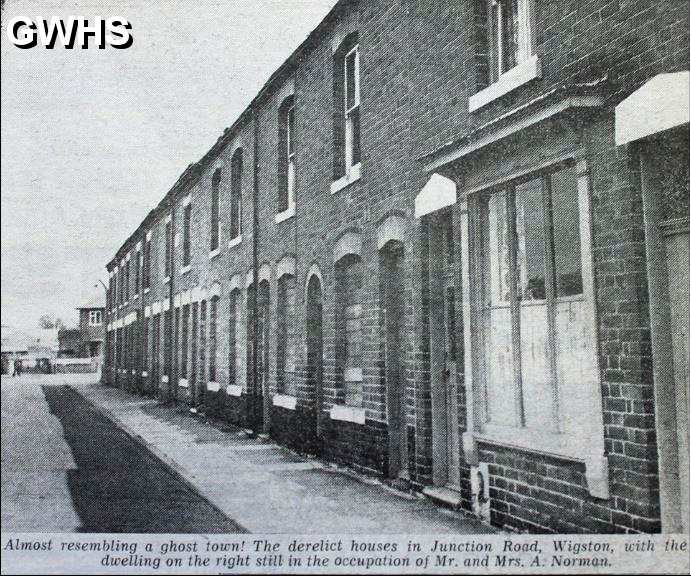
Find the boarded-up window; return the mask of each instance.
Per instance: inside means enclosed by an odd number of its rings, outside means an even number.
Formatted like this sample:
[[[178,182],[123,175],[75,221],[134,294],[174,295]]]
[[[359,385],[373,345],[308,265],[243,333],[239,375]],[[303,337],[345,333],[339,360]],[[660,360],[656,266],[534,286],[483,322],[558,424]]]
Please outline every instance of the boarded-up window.
[[[485,361],[488,396],[488,421],[495,424],[551,430],[563,425],[558,419],[559,405],[567,401],[565,393],[575,372],[588,345],[584,340],[580,224],[575,171],[572,166],[523,181],[513,183],[486,196],[481,203],[481,221],[478,231],[484,278],[483,300]]]
[[[343,376],[343,391],[345,403],[354,406],[363,406],[363,313],[362,309],[363,291],[363,267],[360,258],[354,255],[347,255],[336,264],[337,278],[337,335],[338,341],[337,362],[341,368]]]
[[[277,310],[278,337],[277,342],[277,378],[278,388],[282,393],[297,396],[296,376],[295,372],[297,360],[297,325],[295,315],[296,281],[294,276],[285,273],[279,280]]]
[[[218,307],[219,297],[215,296],[210,299],[209,312],[209,381],[216,381],[217,351],[217,336],[218,314]]]

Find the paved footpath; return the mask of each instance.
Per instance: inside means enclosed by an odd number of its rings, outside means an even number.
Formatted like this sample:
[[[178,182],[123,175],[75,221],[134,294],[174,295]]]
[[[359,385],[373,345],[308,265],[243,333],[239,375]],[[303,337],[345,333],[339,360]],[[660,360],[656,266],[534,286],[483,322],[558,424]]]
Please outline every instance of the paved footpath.
[[[270,533],[354,533],[363,534],[406,533],[429,534],[456,533],[461,534],[486,533],[494,531],[466,514],[440,508],[423,497],[397,493],[375,481],[356,477],[325,465],[316,460],[303,458],[276,444],[250,439],[237,429],[222,430],[197,417],[183,413],[117,389],[96,384],[75,384],[74,388],[131,436],[136,438],[180,475],[185,481],[219,510],[249,532]]]

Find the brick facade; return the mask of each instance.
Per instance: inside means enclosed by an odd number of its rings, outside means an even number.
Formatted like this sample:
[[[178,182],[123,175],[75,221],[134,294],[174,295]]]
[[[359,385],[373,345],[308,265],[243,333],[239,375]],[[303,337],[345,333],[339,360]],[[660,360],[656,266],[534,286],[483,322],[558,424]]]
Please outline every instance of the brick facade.
[[[236,425],[269,435],[291,448],[385,478],[404,480],[416,489],[452,484],[460,506],[473,509],[472,477],[479,462],[488,466],[491,522],[509,530],[539,532],[653,532],[661,530],[643,213],[636,152],[613,144],[614,106],[655,74],[688,69],[688,5],[615,0],[608,2],[534,1],[535,42],[542,75],[470,113],[468,98],[491,85],[484,0],[426,2],[341,1],[269,81],[240,117],[201,160],[190,167],[107,265],[113,287],[106,319],[110,330],[107,377],[112,384],[184,403]],[[566,161],[590,194],[594,337],[588,343],[597,356],[602,444],[604,448],[606,490],[592,490],[592,464],[584,457],[522,449],[477,434],[468,450],[464,440],[473,435],[468,376],[477,333],[467,322],[469,303],[463,300],[467,263],[466,211],[460,206],[464,191]],[[359,49],[361,176],[334,188],[334,75],[334,54],[356,31]],[[293,214],[279,215],[280,110],[289,97],[295,102],[296,204]],[[443,467],[438,468],[439,363],[453,367],[453,409],[443,415],[458,441]],[[435,172],[451,178],[458,186],[458,201],[435,214],[416,219],[416,199]],[[491,132],[565,100],[579,104],[479,146]],[[242,149],[241,238],[231,238],[231,196],[240,192],[231,180],[231,159]],[[358,304],[358,366],[350,364],[342,291]],[[151,234],[151,288],[136,290],[132,267]],[[219,169],[220,238],[218,251],[211,251],[212,180]],[[215,379],[209,379],[211,298],[217,298]],[[361,287],[353,292],[339,275],[342,262],[358,262]],[[191,205],[189,267],[183,262],[185,211]],[[453,326],[454,364],[439,333],[440,326]],[[172,228],[170,278],[165,277],[166,219]],[[361,382],[362,396],[353,406],[344,396],[349,382]],[[126,258],[130,258],[128,301],[118,298]],[[182,350],[184,314],[189,309],[187,351]],[[386,287],[394,273],[398,290],[395,302]],[[688,210],[688,189],[673,200]],[[453,305],[439,299],[440,277]],[[443,263],[438,263],[440,242],[450,251]],[[287,386],[280,365],[290,368],[292,383]],[[187,354],[187,378],[182,377],[183,353]],[[436,238],[441,230],[449,230],[447,239]]]

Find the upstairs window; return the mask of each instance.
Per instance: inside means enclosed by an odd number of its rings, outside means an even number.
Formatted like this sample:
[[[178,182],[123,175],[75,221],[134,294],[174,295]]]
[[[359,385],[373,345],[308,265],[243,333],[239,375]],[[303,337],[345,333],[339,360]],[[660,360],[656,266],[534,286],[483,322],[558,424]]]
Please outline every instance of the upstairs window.
[[[111,276],[109,281],[108,298],[107,297],[108,302],[108,306],[111,313],[115,307],[114,297],[115,293],[115,275]]]
[[[358,37],[356,33],[348,36],[334,56],[334,181],[344,177],[349,179],[354,178],[353,169],[358,166],[361,160],[361,130],[360,107],[360,57],[358,41]]]
[[[191,237],[190,235],[191,229],[192,204],[187,204],[184,209],[183,230],[183,267],[189,266],[191,261]]]
[[[233,155],[231,161],[231,211],[230,234],[231,240],[241,237],[242,231],[242,182],[243,160],[243,153],[242,148],[238,148]]]
[[[212,177],[211,188],[211,229],[210,250],[213,251],[219,249],[219,238],[220,234],[219,215],[220,201],[219,192],[221,176],[221,171],[219,167],[214,173]]]
[[[130,273],[130,260],[127,260],[125,265],[124,286],[124,299],[126,303],[129,301],[129,295]]]
[[[294,209],[295,203],[295,135],[294,102],[293,96],[289,96],[284,101],[279,110],[279,125],[278,176],[279,189],[278,208],[279,214]]]
[[[141,250],[136,250],[135,255],[135,260],[134,271],[135,275],[134,284],[134,291],[137,295],[140,291],[141,277],[141,273],[140,269],[142,264]]]
[[[494,82],[503,74],[531,58],[533,54],[533,28],[532,17],[534,0],[488,0],[490,41],[490,48],[492,56],[491,67]]]
[[[172,248],[172,224],[170,220],[168,220],[165,225],[165,277],[169,278],[171,274]]]
[[[143,269],[143,285],[145,290],[150,289],[151,271],[151,237],[148,233],[144,245],[144,253],[143,260],[144,258]]]
[[[100,326],[102,323],[102,312],[99,310],[91,310],[89,313],[89,324],[92,326]]]

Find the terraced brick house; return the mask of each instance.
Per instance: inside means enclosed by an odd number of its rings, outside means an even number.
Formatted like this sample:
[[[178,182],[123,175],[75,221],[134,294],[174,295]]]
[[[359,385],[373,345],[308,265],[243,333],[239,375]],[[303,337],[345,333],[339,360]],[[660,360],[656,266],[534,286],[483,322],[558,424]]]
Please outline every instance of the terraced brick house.
[[[290,446],[420,492],[447,505],[462,507],[504,529],[522,532],[648,532],[688,530],[688,203],[688,3],[556,0],[367,1],[341,0],[276,72],[205,156],[190,166],[109,261],[107,378],[111,384],[187,405]]]

